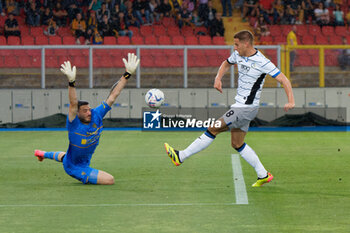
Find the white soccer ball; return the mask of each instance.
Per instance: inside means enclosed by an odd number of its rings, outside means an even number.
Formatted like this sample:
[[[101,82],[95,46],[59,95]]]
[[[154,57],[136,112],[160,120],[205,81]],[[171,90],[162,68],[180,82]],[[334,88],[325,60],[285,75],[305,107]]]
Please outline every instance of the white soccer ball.
[[[145,101],[148,106],[153,108],[157,108],[161,106],[161,105],[164,101],[164,94],[161,90],[157,89],[151,89],[146,93],[145,97]]]

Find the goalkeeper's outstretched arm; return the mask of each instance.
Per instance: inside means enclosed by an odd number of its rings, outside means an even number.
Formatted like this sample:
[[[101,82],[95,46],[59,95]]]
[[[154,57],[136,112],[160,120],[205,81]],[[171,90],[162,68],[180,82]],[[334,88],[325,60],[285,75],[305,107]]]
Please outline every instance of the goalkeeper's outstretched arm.
[[[111,91],[106,101],[107,104],[111,107],[114,102],[119,95],[126,84],[131,75],[135,73],[136,69],[140,62],[140,61],[134,53],[128,53],[128,60],[124,59],[123,57],[123,61],[125,65],[126,71],[122,77],[112,86]]]
[[[70,61],[66,61],[65,63],[61,65],[61,72],[66,75],[69,82],[68,89],[70,105],[69,106],[69,110],[68,117],[70,122],[72,122],[75,118],[77,114],[78,110],[78,101],[75,87],[76,67],[71,68],[71,64]]]

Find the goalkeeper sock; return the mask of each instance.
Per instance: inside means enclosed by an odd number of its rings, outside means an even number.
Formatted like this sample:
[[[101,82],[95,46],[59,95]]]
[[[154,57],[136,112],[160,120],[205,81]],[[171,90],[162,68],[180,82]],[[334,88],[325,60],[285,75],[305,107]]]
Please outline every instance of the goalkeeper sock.
[[[204,133],[199,137],[190,145],[184,150],[179,152],[180,161],[182,162],[194,154],[199,152],[203,150],[209,146],[214,140],[215,139],[215,135],[214,135],[207,130],[205,133]]]
[[[252,148],[245,143],[241,146],[242,147],[236,149],[240,154],[255,170],[257,174],[258,178],[263,178],[267,176],[267,172],[266,170],[260,161],[257,155]]]
[[[59,152],[45,152],[44,154],[44,158],[46,158],[54,160],[58,162],[62,162],[59,160],[59,154],[63,152],[57,151]],[[63,157],[62,158],[63,160]]]

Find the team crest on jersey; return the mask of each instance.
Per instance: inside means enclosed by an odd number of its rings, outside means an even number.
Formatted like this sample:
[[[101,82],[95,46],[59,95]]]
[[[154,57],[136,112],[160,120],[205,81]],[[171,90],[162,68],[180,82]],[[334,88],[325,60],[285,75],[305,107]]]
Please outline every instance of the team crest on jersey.
[[[241,67],[242,70],[240,71],[245,74],[249,72],[250,69],[251,68],[242,64]]]

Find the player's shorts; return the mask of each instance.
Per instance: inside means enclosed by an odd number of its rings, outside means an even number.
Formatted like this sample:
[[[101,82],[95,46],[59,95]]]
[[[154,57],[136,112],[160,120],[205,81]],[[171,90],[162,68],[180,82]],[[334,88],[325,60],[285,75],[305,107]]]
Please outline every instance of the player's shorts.
[[[229,128],[230,130],[236,128],[238,128],[246,132],[248,131],[250,122],[255,118],[258,112],[258,107],[246,107],[239,105],[235,104],[231,106],[231,108],[221,117],[225,120],[224,121]]]
[[[80,167],[66,162],[68,161],[63,161],[63,166],[66,173],[76,179],[80,181],[84,184],[97,184],[97,178],[99,170],[92,168],[88,166],[84,166]],[[64,160],[65,160],[66,156],[65,156]]]

